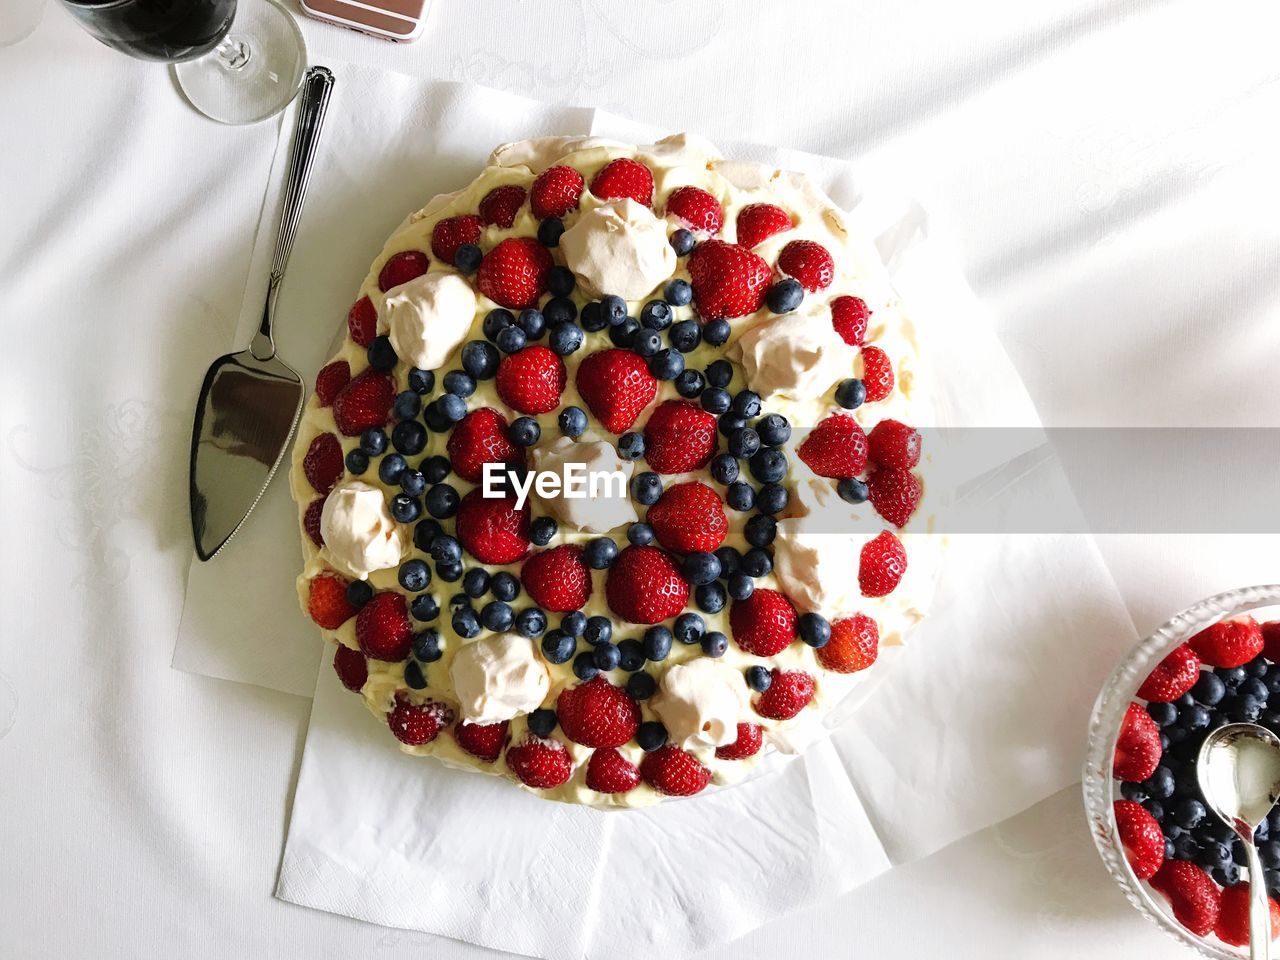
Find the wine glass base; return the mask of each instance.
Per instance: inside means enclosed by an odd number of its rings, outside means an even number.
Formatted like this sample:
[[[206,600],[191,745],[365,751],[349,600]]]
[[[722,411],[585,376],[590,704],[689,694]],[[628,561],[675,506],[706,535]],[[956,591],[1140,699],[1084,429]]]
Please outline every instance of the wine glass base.
[[[307,65],[305,41],[293,17],[273,0],[241,0],[232,28],[218,49],[202,57],[172,65],[174,74],[183,93],[194,108],[212,119],[225,124],[245,124],[257,122],[279,113],[291,102],[300,89]]]

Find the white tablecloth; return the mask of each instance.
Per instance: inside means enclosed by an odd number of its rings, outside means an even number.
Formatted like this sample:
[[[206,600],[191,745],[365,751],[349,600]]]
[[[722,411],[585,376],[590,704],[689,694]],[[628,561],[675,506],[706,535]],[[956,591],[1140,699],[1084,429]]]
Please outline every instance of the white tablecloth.
[[[0,905],[0,957],[301,957],[482,956],[479,949],[299,909],[270,898],[309,701],[179,673],[168,667],[187,557],[185,448],[199,372],[165,364],[176,344],[216,355],[237,314],[276,127],[219,128],[189,111],[160,67],[132,61],[91,42],[52,3],[34,35],[0,54],[0,323]],[[833,156],[867,155],[909,178],[934,216],[945,217],[977,293],[986,299],[1046,423],[1269,424],[1278,418],[1280,194],[1275,126],[1280,88],[1273,48],[1280,16],[1275,4],[994,0],[792,4],[689,0],[658,4],[487,2],[437,5],[422,41],[401,47],[305,21],[314,61],[332,57],[585,104],[721,139],[778,142]],[[709,956],[848,954],[851,942],[868,955],[1134,956],[1178,951],[1111,890],[1087,839],[1075,792],[1067,791],[1018,817],[819,909],[775,923]],[[1139,629],[1220,588],[1276,578],[1265,544],[1243,538],[1106,538],[1100,542]],[[798,97],[825,102],[828,123],[798,125],[787,105]]]

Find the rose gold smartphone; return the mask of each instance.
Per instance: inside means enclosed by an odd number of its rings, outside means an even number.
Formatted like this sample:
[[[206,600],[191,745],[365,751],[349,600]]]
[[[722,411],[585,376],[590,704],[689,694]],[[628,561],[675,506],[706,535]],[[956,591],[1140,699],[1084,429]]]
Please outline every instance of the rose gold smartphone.
[[[407,42],[416,39],[422,32],[431,0],[300,0],[303,11],[314,18],[350,28],[369,35],[397,42]]]

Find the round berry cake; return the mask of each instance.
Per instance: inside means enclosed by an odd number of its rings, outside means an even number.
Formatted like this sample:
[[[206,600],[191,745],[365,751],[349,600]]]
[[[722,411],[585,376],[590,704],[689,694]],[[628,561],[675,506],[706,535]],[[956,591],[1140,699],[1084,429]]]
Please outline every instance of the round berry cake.
[[[844,214],[802,176],[723,159],[708,145],[680,136],[640,147],[587,138],[550,138],[500,146],[476,181],[409,216],[374,262],[350,311],[340,352],[320,373],[300,427],[291,474],[306,558],[298,589],[303,609],[335,644],[334,670],[410,753],[505,776],[543,797],[588,804],[633,806],[738,780],[770,750],[794,752],[811,740],[819,718],[865,677],[882,647],[900,643],[934,584],[914,553],[922,486],[916,341],[870,239],[853,235]]]

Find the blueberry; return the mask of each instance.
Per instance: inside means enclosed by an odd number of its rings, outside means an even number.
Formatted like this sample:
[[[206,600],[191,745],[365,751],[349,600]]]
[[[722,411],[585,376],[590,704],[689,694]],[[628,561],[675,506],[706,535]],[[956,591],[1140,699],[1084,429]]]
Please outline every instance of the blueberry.
[[[484,341],[469,341],[463,348],[461,355],[462,368],[476,380],[486,380],[491,378],[495,375],[500,358],[497,348],[491,344]]]
[[[731,395],[723,388],[712,386],[704,390],[701,396],[701,405],[704,410],[715,415],[725,414],[729,409],[732,401]]]
[[[657,354],[662,347],[662,341],[661,336],[656,330],[638,329],[632,337],[631,348],[640,356],[647,359]]]
[[[402,493],[394,496],[390,503],[390,513],[398,523],[413,523],[421,515],[422,505],[421,501],[417,498]]]
[[[392,408],[393,415],[399,419],[414,419],[420,414],[422,405],[421,398],[417,393],[411,390],[406,390],[396,395]]]
[[[686,399],[693,399],[699,397],[705,388],[705,378],[701,372],[697,370],[686,368],[675,380],[675,386],[678,393]]]
[[[785,475],[787,470],[787,460],[785,454],[778,448],[764,448],[751,457],[748,464],[752,476],[757,480],[763,483],[771,483],[780,481]]]
[[[547,620],[545,613],[537,607],[523,609],[516,617],[515,624],[517,630],[521,635],[532,638],[541,635],[546,628]]]
[[[772,682],[772,676],[768,668],[761,665],[753,665],[744,672],[747,685],[754,691],[762,693],[768,690]]]
[[[384,453],[388,445],[388,437],[382,429],[376,428],[369,428],[360,435],[359,448],[372,457]]]
[[[596,617],[587,617],[587,622],[582,631],[582,638],[594,647],[597,643],[608,643],[613,637],[613,624],[608,617]]]
[[[430,622],[438,617],[440,610],[439,603],[432,595],[424,593],[414,597],[410,604],[410,611],[414,619],[423,622]]]
[[[639,329],[639,323],[632,318],[626,317],[619,325],[610,327],[608,335],[611,342],[616,348],[629,348],[632,344],[634,336]]]
[[[808,645],[815,648],[825,647],[831,638],[831,626],[827,619],[816,613],[805,613],[798,619],[798,630],[801,640]]]
[[[578,406],[566,406],[558,416],[558,424],[562,433],[566,436],[572,438],[576,438],[586,431],[588,423],[587,414]]]
[[[609,324],[598,301],[593,301],[584,305],[581,312],[580,324],[586,332],[597,332],[606,328]]]
[[[712,479],[727,486],[738,479],[738,459],[731,454],[727,453],[720,453],[711,462],[711,475]]]
[[[376,336],[369,345],[367,352],[367,358],[369,366],[374,369],[383,372],[392,370],[396,365],[398,358],[388,336]]]
[[[1139,801],[1155,820],[1162,821],[1165,819],[1165,812],[1160,802],[1149,798]],[[1169,826],[1165,832],[1172,839],[1176,839],[1174,831],[1182,832],[1181,829],[1175,826]]]
[[[664,290],[664,298],[673,306],[683,306],[689,304],[692,300],[692,288],[689,282],[683,279],[673,279],[666,286]]]
[[[451,536],[444,535],[436,537],[431,546],[431,556],[439,564],[453,564],[460,563],[462,558],[462,548],[458,540]]]
[[[427,482],[421,470],[406,469],[400,473],[399,482],[402,491],[410,496],[417,497],[422,495],[427,487]]]
[[[447,457],[438,455],[426,459],[421,463],[419,468],[429,484],[437,484],[447,478],[451,472],[451,464]]]
[[[720,359],[714,361],[707,366],[705,373],[708,382],[712,387],[727,388],[732,381],[733,371],[732,365],[726,360]]]
[[[520,447],[530,447],[537,443],[540,437],[541,431],[537,420],[529,416],[522,416],[515,419],[508,429],[508,436],[512,443]]]
[[[632,431],[622,434],[619,438],[617,447],[620,455],[627,460],[636,460],[644,456],[645,450],[645,443],[643,433]]]
[[[771,555],[762,548],[755,547],[747,551],[742,558],[741,567],[742,572],[754,578],[758,578],[768,575],[772,570],[773,565]]]
[[[1206,812],[1204,804],[1195,799],[1186,799],[1181,801],[1173,808],[1172,813],[1175,823],[1184,828],[1191,829],[1195,827],[1204,819]]]
[[[718,432],[726,437],[730,437],[736,432],[747,426],[747,418],[733,412],[729,412],[722,415],[718,418]]]
[[[1270,841],[1261,844],[1259,847],[1259,854],[1263,867],[1270,871],[1280,869],[1280,841]]]
[[[572,323],[577,317],[578,311],[575,303],[566,297],[555,297],[542,306],[542,311],[547,323],[553,331],[560,325]]]
[[[1177,708],[1170,703],[1152,702],[1147,705],[1147,713],[1157,725],[1162,727],[1167,726],[1174,722],[1178,716]]]
[[[756,505],[761,512],[771,516],[782,512],[787,506],[789,502],[789,494],[786,488],[778,484],[770,483],[761,487],[756,496]]]
[[[599,537],[588,542],[583,549],[583,560],[590,569],[602,570],[610,568],[618,557],[618,547],[613,539],[606,537]]]
[[[1220,667],[1214,669],[1214,673],[1223,681],[1228,691],[1232,691],[1239,687],[1248,676],[1242,667],[1224,668]]]
[[[433,628],[428,628],[413,635],[412,642],[412,649],[413,655],[417,660],[427,663],[434,662],[440,659],[442,655],[439,632]]]
[[[837,494],[845,501],[854,504],[859,504],[865,502],[869,495],[869,489],[866,483],[856,478],[843,478],[837,484]]]
[[[379,479],[385,484],[390,486],[398,483],[400,475],[408,468],[404,457],[399,454],[389,454],[379,464],[378,473]]]
[[[673,634],[671,630],[663,626],[653,626],[646,630],[641,641],[641,646],[644,657],[652,662],[659,662],[666,659],[670,652],[673,641]],[[677,631],[680,627],[680,622],[677,618]]]
[[[709,584],[720,577],[720,564],[718,558],[713,553],[702,551],[696,551],[688,554],[683,558],[681,565],[681,571],[684,578],[690,583],[696,585]]]
[[[481,626],[475,611],[469,607],[464,607],[454,612],[451,623],[453,629],[461,638],[468,639],[476,637],[481,631]]]
[[[1173,777],[1173,771],[1166,767],[1156,767],[1155,771],[1143,785],[1146,789],[1147,793],[1159,800],[1167,800],[1171,797],[1176,786]]]
[[[685,362],[681,353],[671,349],[662,349],[649,358],[648,365],[649,371],[656,379],[666,381],[673,380],[685,370]]]
[[[481,598],[488,590],[490,579],[488,572],[482,568],[477,567],[467,571],[463,579],[463,588],[468,597],[475,599]]]
[[[446,519],[455,515],[459,506],[460,498],[455,488],[450,485],[442,483],[429,488],[425,498],[426,508],[430,516],[440,519]]]
[[[452,370],[445,374],[441,383],[446,393],[465,398],[474,394],[477,388],[477,382],[471,375],[462,370]]]
[[[354,475],[362,475],[367,471],[370,464],[369,455],[364,451],[358,448],[354,448],[346,454],[344,460],[345,466],[348,472]]]
[[[437,563],[436,568],[436,575],[442,580],[446,582],[452,583],[460,580],[463,575],[463,567],[460,562],[447,564]]]
[[[413,593],[419,593],[427,588],[431,580],[431,572],[426,562],[417,558],[406,561],[398,570],[398,583],[407,591]]]
[[[423,420],[429,430],[436,433],[442,433],[448,431],[454,423],[445,414],[438,400],[427,405],[423,414]],[[463,401],[463,414],[465,417],[465,401]]]
[[[471,243],[459,245],[454,256],[454,265],[461,273],[474,273],[479,267],[483,258],[482,252],[479,246]]]
[[[553,663],[567,663],[569,659],[578,648],[578,641],[561,630],[548,630],[542,640],[542,655]]]
[[[492,576],[490,583],[490,590],[495,598],[508,603],[514,600],[519,596],[521,588],[520,581],[512,574],[505,571],[500,571]]]
[[[421,665],[415,660],[410,660],[405,664],[403,673],[405,685],[411,689],[419,690],[427,687],[427,681]]]
[[[650,506],[656,503],[663,493],[663,485],[661,479],[655,472],[645,471],[633,477],[630,485],[633,498],[642,505]]]
[[[1199,847],[1194,837],[1187,834],[1177,837],[1174,841],[1174,858],[1193,861],[1199,853]]]
[[[527,724],[530,732],[539,737],[547,737],[552,733],[557,723],[557,716],[554,710],[546,708],[538,708],[529,714],[527,718]]]
[[[638,640],[631,638],[620,641],[617,645],[620,656],[619,664],[622,670],[633,672],[641,669],[645,663],[646,657],[642,643]]]
[[[600,303],[602,312],[609,326],[616,327],[622,324],[627,318],[627,304],[621,297],[614,295],[607,295],[601,299]]]
[[[655,538],[655,533],[652,527],[646,523],[640,522],[629,525],[627,532],[627,539],[630,544],[638,546],[643,546],[652,543]]]
[[[488,629],[495,632],[502,632],[510,629],[514,621],[514,614],[511,607],[505,602],[495,600],[486,604],[481,610],[480,617],[482,624]]]
[[[800,283],[792,278],[786,278],[770,286],[765,297],[766,304],[771,312],[777,314],[787,313],[796,310],[804,298],[804,290]]]
[[[721,561],[722,577],[726,577],[739,570],[742,557],[740,552],[735,548],[731,546],[722,546],[715,551],[717,558]]]
[[[644,328],[655,331],[662,331],[671,325],[673,319],[671,306],[662,299],[655,299],[647,302],[641,310],[640,319],[641,324]]]
[[[1261,678],[1251,677],[1243,683],[1239,689],[1240,696],[1248,696],[1260,702],[1266,702],[1271,694],[1267,684]]]
[[[1265,678],[1268,674],[1271,666],[1264,656],[1260,655],[1248,663],[1244,666],[1247,676],[1255,678]]]
[[[1239,864],[1233,863],[1224,868],[1212,871],[1212,875],[1215,881],[1224,887],[1237,885],[1241,880],[1241,870]]]
[[[730,483],[726,492],[726,503],[733,509],[740,512],[750,511],[754,506],[755,500],[755,490],[748,484],[741,481]]]
[[[748,426],[736,431],[729,437],[728,450],[735,457],[741,459],[747,459],[755,455],[761,448],[759,437],[756,431]]]
[[[534,341],[540,339],[545,333],[548,325],[545,317],[540,310],[533,308],[526,308],[521,312],[517,321],[518,326],[525,334],[528,341]]]
[[[791,426],[786,418],[778,414],[766,414],[755,426],[764,447],[776,447],[785,443],[791,437]]]
[[[775,540],[777,523],[772,517],[762,514],[756,514],[749,519],[744,527],[744,535],[748,543],[755,547],[766,547]]]
[[[456,394],[446,393],[439,397],[433,406],[445,423],[450,424],[460,422],[466,415],[467,410],[466,401]]]
[[[838,405],[846,409],[855,409],[861,406],[866,400],[866,390],[864,382],[857,378],[848,378],[840,382],[835,393],[835,398]]]
[[[360,609],[373,597],[373,590],[366,580],[353,580],[348,583],[345,593],[347,601],[353,608]]]
[[[722,657],[728,649],[728,640],[724,633],[716,631],[705,633],[700,641],[703,654],[709,657],[716,658]]]
[[[431,371],[413,367],[409,372],[407,380],[410,389],[420,395],[425,395],[433,389],[435,384],[435,374]]]
[[[581,327],[571,322],[562,322],[551,328],[548,344],[558,356],[567,356],[575,352],[584,344],[584,333]]]
[[[668,336],[671,347],[683,354],[691,352],[698,347],[702,339],[701,330],[697,322],[693,320],[684,320],[671,325]]]
[[[560,622],[560,629],[572,637],[578,637],[582,636],[582,632],[587,629],[587,615],[580,610],[575,610],[570,613],[566,613]]]
[[[426,428],[416,420],[402,420],[393,429],[391,437],[392,444],[398,452],[408,455],[420,454],[425,447],[428,439]]]
[[[1167,729],[1162,735],[1172,744],[1178,744],[1187,740],[1190,735],[1186,729],[1176,726]]]
[[[1238,696],[1233,698],[1225,705],[1225,711],[1229,719],[1236,722],[1256,722],[1262,711],[1263,704],[1251,696]]]
[[[545,281],[547,289],[553,296],[558,298],[567,297],[574,289],[576,285],[576,279],[572,271],[568,267],[556,265],[546,272]]]
[[[1230,848],[1226,844],[1210,841],[1199,846],[1194,858],[1198,864],[1208,870],[1222,869],[1227,867],[1232,861]],[[1175,855],[1178,851],[1178,846],[1175,842]]]
[[[488,340],[495,341],[499,333],[504,329],[514,324],[516,318],[509,310],[502,308],[497,308],[487,313],[482,323],[482,332]]]
[[[660,630],[665,634],[666,644],[666,651],[669,651],[672,637],[683,644],[690,645],[699,642],[705,632],[706,626],[702,617],[692,612],[679,615],[674,622],[674,631],[669,631],[664,628],[653,628],[646,632],[646,644],[651,633],[656,630]],[[662,659],[651,657],[649,659]]]
[[[541,221],[538,228],[537,235],[538,242],[545,247],[552,248],[557,247],[565,228],[563,222],[558,218],[550,217]]]
[[[636,700],[646,700],[653,696],[657,689],[657,683],[650,674],[641,671],[632,673],[627,682],[626,688],[631,697]],[[624,659],[624,669],[628,669]],[[639,665],[643,665],[642,659]],[[634,670],[640,670],[637,666]]]
[[[725,588],[717,582],[712,582],[699,585],[695,588],[695,601],[699,609],[710,614],[718,613],[723,609],[727,601]]]
[[[645,721],[640,724],[635,735],[636,743],[646,752],[654,752],[666,744],[668,736],[666,728],[659,721]]]
[[[552,540],[557,531],[557,525],[555,520],[548,516],[534,518],[530,526],[530,538],[532,543],[539,546],[545,546]]]
[[[519,327],[514,325],[505,328],[499,332],[495,340],[495,344],[502,353],[509,354],[519,352],[527,345],[528,338],[525,332]]]
[[[754,592],[755,587],[754,580],[744,572],[736,571],[727,577],[727,591],[731,599],[739,601],[748,599]]]
[[[727,342],[731,334],[731,327],[728,321],[723,319],[716,319],[705,324],[702,329],[702,335],[703,341],[712,346],[720,346]]]
[[[618,647],[611,644],[601,644],[594,647],[590,653],[592,661],[597,669],[605,672],[615,669],[619,666],[621,655]]]
[[[740,390],[733,396],[733,412],[741,416],[752,420],[760,415],[760,395],[753,390]]]

